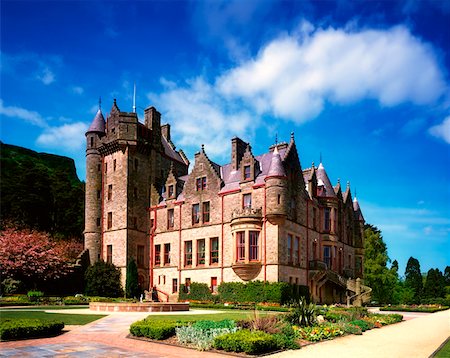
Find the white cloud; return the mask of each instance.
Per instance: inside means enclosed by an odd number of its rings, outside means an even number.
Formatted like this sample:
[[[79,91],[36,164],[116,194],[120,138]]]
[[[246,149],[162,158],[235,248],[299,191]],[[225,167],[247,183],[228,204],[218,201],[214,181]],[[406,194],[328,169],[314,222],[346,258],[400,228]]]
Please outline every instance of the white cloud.
[[[422,105],[436,101],[446,91],[446,84],[431,47],[417,39],[405,27],[400,26],[387,30],[364,30],[357,32],[339,29],[320,29],[310,32],[312,28],[303,26],[305,30],[276,39],[263,48],[256,57],[227,72],[217,80],[217,84],[221,91],[230,97],[243,97],[260,113],[266,113],[300,122],[312,119],[322,111],[327,101],[340,104],[347,104],[368,98],[377,100],[382,106],[393,106],[406,102]]]
[[[429,133],[434,136],[442,139],[449,144],[450,144],[450,116],[447,116],[441,124],[437,125],[434,126],[429,129]]]
[[[45,68],[44,68],[40,74],[36,76],[43,84],[48,85],[54,82],[55,80],[55,76],[53,72],[47,67]]]
[[[0,101],[0,114],[9,117],[15,118],[19,118],[34,125],[41,127],[45,127],[47,126],[46,122],[42,116],[37,112],[28,110],[20,107],[12,106],[4,106],[2,98]]]
[[[88,127],[87,123],[79,122],[74,122],[76,123],[67,124],[57,127],[50,127],[44,130],[44,131],[37,139],[37,144],[44,147],[53,148],[57,147],[59,148],[63,147],[70,151],[74,151],[82,149],[85,143],[84,139],[84,135]]]
[[[72,91],[75,95],[76,94],[80,95],[84,93],[84,89],[80,86],[74,86],[72,87]]]

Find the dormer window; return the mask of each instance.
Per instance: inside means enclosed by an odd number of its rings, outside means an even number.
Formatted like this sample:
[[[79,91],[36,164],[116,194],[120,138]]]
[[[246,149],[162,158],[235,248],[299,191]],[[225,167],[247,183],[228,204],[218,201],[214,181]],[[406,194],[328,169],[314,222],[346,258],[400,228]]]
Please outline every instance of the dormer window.
[[[168,198],[173,198],[175,194],[174,189],[174,185],[169,185],[168,188]]]
[[[196,189],[197,191],[201,191],[206,189],[207,182],[207,178],[206,177],[196,178]]]
[[[244,165],[244,180],[250,180],[251,178],[251,167],[250,165],[246,165],[245,167]]]

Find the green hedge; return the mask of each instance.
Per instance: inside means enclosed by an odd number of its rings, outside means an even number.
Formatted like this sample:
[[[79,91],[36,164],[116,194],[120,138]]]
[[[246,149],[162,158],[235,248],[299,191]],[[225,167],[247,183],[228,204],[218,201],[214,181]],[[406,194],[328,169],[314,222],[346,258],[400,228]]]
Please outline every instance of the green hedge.
[[[214,348],[224,350],[230,352],[244,352],[248,354],[259,354],[273,351],[278,349],[277,340],[271,335],[261,331],[252,331],[245,329],[232,333],[230,333],[216,337],[214,340]]]
[[[179,300],[184,300],[205,301],[213,301],[214,299],[212,294],[207,284],[201,283],[192,282],[189,287],[189,292],[184,284],[180,284]]]
[[[382,307],[381,306],[380,311],[392,311],[411,312],[425,312],[432,313],[449,309],[449,307],[447,306],[385,306],[387,307]]]
[[[182,326],[187,325],[187,323],[165,321],[149,320],[145,319],[133,323],[130,327],[130,333],[134,336],[140,337],[144,337],[157,340],[163,340],[175,335],[175,328]]]
[[[0,340],[14,340],[27,338],[46,337],[53,336],[59,334],[64,327],[64,323],[59,321],[51,321],[36,319],[6,319],[1,321],[0,326]]]

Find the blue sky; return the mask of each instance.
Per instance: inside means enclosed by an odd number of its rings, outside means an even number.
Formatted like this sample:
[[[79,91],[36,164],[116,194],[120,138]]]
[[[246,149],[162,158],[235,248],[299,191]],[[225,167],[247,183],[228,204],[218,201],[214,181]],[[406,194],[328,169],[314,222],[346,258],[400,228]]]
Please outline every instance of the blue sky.
[[[420,260],[422,270],[450,265],[450,29],[450,2],[442,1],[263,1],[47,1],[1,1],[1,52],[0,137],[3,142],[75,158],[79,177],[84,180],[84,133],[95,113],[101,95],[103,112],[108,112],[115,97],[121,110],[132,111],[133,82],[137,87],[138,115],[143,119],[143,108],[153,105],[163,114],[163,122],[171,122],[173,141],[192,158],[203,142],[211,158],[222,164],[229,162],[230,138],[236,135],[251,142],[255,153],[263,153],[276,139],[289,141],[290,132],[294,132],[303,168],[319,162],[321,152],[324,165],[333,183],[350,181],[352,192],[356,192],[366,220],[382,230],[391,258],[399,260],[401,273],[411,255]]]

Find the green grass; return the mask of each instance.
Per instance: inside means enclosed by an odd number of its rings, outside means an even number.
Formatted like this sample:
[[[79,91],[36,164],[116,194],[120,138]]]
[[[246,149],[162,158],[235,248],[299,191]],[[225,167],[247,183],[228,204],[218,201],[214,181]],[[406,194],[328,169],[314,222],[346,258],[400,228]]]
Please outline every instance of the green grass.
[[[26,318],[35,319],[58,320],[64,322],[65,325],[84,325],[91,322],[101,318],[105,317],[105,315],[98,315],[73,314],[51,313],[44,312],[44,309],[52,309],[48,307],[30,310],[32,309],[4,309],[0,310],[0,320],[9,319],[19,319]]]
[[[450,339],[448,339],[444,346],[432,357],[436,358],[449,358],[450,356]]]

